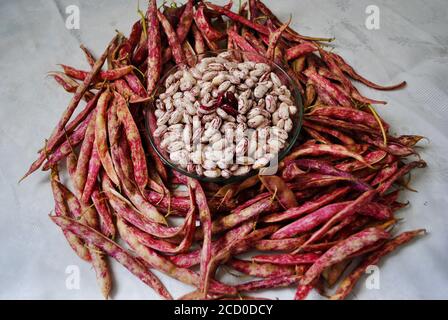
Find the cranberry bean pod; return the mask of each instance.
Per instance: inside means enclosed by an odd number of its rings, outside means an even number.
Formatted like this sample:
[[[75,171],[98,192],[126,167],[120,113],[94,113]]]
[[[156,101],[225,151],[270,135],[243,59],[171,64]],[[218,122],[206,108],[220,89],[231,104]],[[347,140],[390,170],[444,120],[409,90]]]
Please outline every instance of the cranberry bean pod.
[[[152,95],[155,89],[160,78],[162,66],[161,63],[161,37],[160,33],[159,24],[157,4],[157,0],[150,0],[147,15],[147,39],[146,43],[147,53],[147,94]]]
[[[350,255],[380,240],[389,238],[390,237],[389,233],[377,228],[369,228],[358,233],[342,241],[330,249],[315,262],[305,274],[303,279],[301,280],[301,284],[308,285],[326,268],[343,260]]]
[[[107,141],[107,111],[109,103],[112,97],[112,93],[108,90],[102,94],[98,102],[98,108],[96,116],[95,139],[97,149],[99,158],[104,169],[111,180],[113,181],[115,185],[120,185],[119,180],[112,162]]]
[[[278,222],[290,219],[293,219],[312,212],[316,210],[325,205],[326,205],[339,198],[341,198],[349,192],[350,188],[348,187],[342,187],[336,189],[329,193],[325,193],[317,198],[310,201],[303,203],[300,207],[292,208],[282,213],[278,214],[272,214],[267,216],[262,219],[262,221],[270,223]]]
[[[187,65],[185,55],[182,48],[181,43],[178,38],[175,31],[170,23],[164,15],[158,11],[157,12],[157,16],[161,25],[163,28],[167,36],[170,48],[171,48],[172,54],[177,65]]]
[[[79,223],[74,220],[62,217],[50,217],[54,223],[61,227],[64,230],[69,230],[86,241],[98,247],[114,258],[132,273],[149,286],[153,288],[161,296],[166,299],[171,299],[171,296],[158,278],[148,270],[125,250],[93,229]]]
[[[405,244],[411,241],[418,236],[425,232],[425,230],[417,230],[413,231],[405,232],[390,240],[382,247],[365,258],[355,270],[354,270],[344,279],[334,295],[332,295],[330,299],[335,300],[345,299],[352,290],[361,276],[365,273],[366,268],[371,265],[377,265],[382,258],[390,253],[394,251],[400,246]]]
[[[126,137],[129,144],[133,166],[135,178],[136,183],[140,190],[144,190],[148,182],[148,172],[145,153],[140,136],[138,127],[135,123],[133,118],[123,97],[120,94],[116,93],[114,95],[117,102],[117,115],[119,119],[123,126]]]

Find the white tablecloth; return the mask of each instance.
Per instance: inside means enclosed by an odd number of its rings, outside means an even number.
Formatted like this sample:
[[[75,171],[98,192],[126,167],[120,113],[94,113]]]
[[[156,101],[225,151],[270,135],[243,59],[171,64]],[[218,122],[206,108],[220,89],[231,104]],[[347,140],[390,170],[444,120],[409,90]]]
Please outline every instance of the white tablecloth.
[[[79,46],[81,42],[98,54],[102,52],[117,28],[127,34],[133,21],[137,19],[136,11],[137,1],[113,0],[39,0],[0,1],[0,155],[0,285],[0,298],[49,299],[101,299],[92,268],[78,259],[68,247],[59,229],[52,224],[47,216],[54,207],[47,174],[37,173],[18,186],[17,182],[24,173],[56,123],[70,97],[45,75],[48,71],[56,69],[58,62],[87,68]],[[408,81],[408,88],[395,92],[379,92],[361,88],[368,96],[389,101],[387,106],[377,108],[397,133],[425,135],[431,143],[423,143],[422,155],[430,167],[413,174],[413,184],[419,193],[406,192],[404,198],[412,203],[399,214],[403,219],[399,226],[400,230],[427,228],[429,235],[392,255],[380,267],[380,290],[368,290],[362,281],[351,298],[366,299],[391,299],[448,298],[448,202],[447,131],[448,121],[448,33],[448,7],[445,0],[356,1],[352,0],[283,0],[279,1],[266,1],[284,21],[293,14],[293,27],[304,34],[336,37],[335,48],[363,74],[375,81],[388,84],[403,80]],[[115,282],[114,299],[154,299],[156,295],[120,265],[113,264]],[[65,8],[73,3],[80,8],[81,30],[70,31],[65,28]],[[380,30],[368,30],[365,25],[367,5],[376,4],[380,10]],[[78,266],[80,271],[80,289],[69,290],[66,285],[67,266]],[[162,275],[163,280],[176,298],[192,289]],[[257,292],[261,296],[284,299],[292,298],[294,289]],[[233,282],[234,278],[227,276],[226,280]]]

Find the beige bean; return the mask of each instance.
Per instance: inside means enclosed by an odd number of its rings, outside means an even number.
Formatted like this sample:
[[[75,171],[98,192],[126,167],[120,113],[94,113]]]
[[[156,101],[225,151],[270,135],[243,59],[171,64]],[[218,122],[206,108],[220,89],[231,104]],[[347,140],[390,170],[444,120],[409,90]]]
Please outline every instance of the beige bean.
[[[167,131],[168,127],[165,125],[160,125],[162,126],[158,126],[158,128],[154,131],[153,135],[158,138],[159,137],[163,136]]]
[[[254,96],[259,99],[264,97],[265,96],[269,89],[269,87],[267,85],[263,84],[259,84],[254,90]]]
[[[291,119],[287,119],[285,122],[284,126],[284,130],[289,133],[290,132],[292,131],[293,127],[293,121]]]
[[[210,81],[214,78],[219,74],[218,71],[209,71],[205,73],[204,73],[202,77],[202,80],[205,81],[209,82]]]
[[[179,123],[182,119],[183,115],[183,111],[181,110],[175,110],[171,115],[168,122],[171,125]]]
[[[169,111],[165,112],[162,116],[158,118],[157,123],[158,126],[166,124],[170,119],[173,112]]]
[[[291,116],[292,114],[292,116],[297,114],[298,110],[298,108],[294,105],[290,105],[289,108],[289,112]]]
[[[257,128],[264,123],[266,119],[262,115],[258,115],[254,117],[250,119],[249,119],[247,123],[249,127],[253,128]]]
[[[281,87],[282,85],[282,83],[279,77],[273,72],[271,72],[270,75],[271,80],[273,83],[275,87]]]
[[[216,178],[221,176],[221,170],[218,168],[217,168],[213,170],[208,170],[204,171],[203,175],[209,178]]]
[[[221,171],[221,176],[226,179],[230,178],[232,176],[232,172],[229,170],[226,169]]]
[[[240,166],[239,168],[233,171],[233,175],[237,176],[241,176],[245,175],[249,173],[251,169],[251,166]]]
[[[289,119],[289,105],[284,102],[282,102],[279,107],[279,111],[278,109],[280,119],[286,120]]]
[[[219,93],[227,91],[231,85],[231,82],[227,80],[228,81],[225,81],[219,85],[218,90]]]

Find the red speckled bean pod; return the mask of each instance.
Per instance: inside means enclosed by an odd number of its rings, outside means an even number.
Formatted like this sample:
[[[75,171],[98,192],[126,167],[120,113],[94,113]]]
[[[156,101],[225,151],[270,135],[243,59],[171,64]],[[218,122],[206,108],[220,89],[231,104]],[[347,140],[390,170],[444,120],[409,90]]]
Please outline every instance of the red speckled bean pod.
[[[147,97],[147,93],[139,78],[133,73],[130,73],[126,75],[125,74],[124,78],[131,89],[135,94],[143,98]]]
[[[346,145],[351,145],[355,144],[355,141],[350,137],[337,130],[318,125],[304,119],[303,124],[305,128],[310,128],[315,130],[318,132],[320,132],[328,134],[336,138]]]
[[[113,70],[101,71],[98,76],[100,81],[113,81],[121,78],[133,71],[133,66],[125,66]],[[72,67],[65,65],[60,64],[64,71],[65,74],[75,79],[83,81],[89,76],[89,72],[87,71],[78,70]]]
[[[61,85],[63,89],[67,92],[72,93],[76,92],[76,90],[79,85],[79,83],[74,80],[63,73],[61,72],[49,72],[48,75],[49,76],[53,77],[56,82],[60,85]],[[89,100],[93,97],[87,91],[84,97],[85,100]]]
[[[239,237],[243,237],[253,230],[254,225],[254,221],[249,221],[229,231],[222,237],[212,243],[212,256],[227,246]],[[200,264],[200,257],[201,253],[200,249],[197,249],[188,253],[182,254],[177,255],[170,258],[172,262],[178,266],[188,268]]]
[[[179,18],[179,23],[177,24],[176,31],[178,42],[185,45],[184,41],[186,39],[193,22],[193,1],[189,0],[184,6],[181,16]],[[164,51],[162,59],[164,63],[168,62],[172,56],[172,51],[169,47]],[[168,20],[172,25],[174,25],[172,21]],[[190,61],[186,55],[188,63]],[[166,9],[164,13],[166,16]],[[187,53],[184,54],[187,55]],[[184,50],[185,52],[185,47]]]
[[[228,33],[229,37],[235,44],[237,46],[243,51],[244,51],[249,58],[253,61],[263,63],[267,62],[263,58],[259,57],[258,52],[246,39],[238,34],[234,31],[232,30],[228,30]],[[252,56],[251,53],[255,53]]]
[[[414,135],[403,135],[395,139],[399,142],[398,143],[404,146],[411,147],[415,146],[420,140],[425,139],[425,137],[424,136]]]
[[[137,239],[141,243],[146,246],[165,253],[174,254],[180,253],[185,251],[189,249],[192,243],[195,229],[196,217],[196,207],[194,203],[194,196],[190,189],[191,203],[191,208],[184,222],[183,228],[185,235],[181,243],[177,246],[169,242],[157,239],[148,234],[141,231],[129,225],[128,228]]]
[[[161,238],[172,238],[180,234],[182,227],[167,227],[159,224],[151,220],[134,209],[129,202],[122,196],[114,190],[109,186],[103,186],[103,190],[106,192],[109,199],[109,203],[116,213],[119,216],[141,230],[146,232],[154,236]]]
[[[255,242],[254,247],[256,250],[261,251],[292,251],[296,249],[305,242],[305,237],[300,237],[298,238],[290,238],[277,240],[265,239],[259,240]]]
[[[266,255],[259,255],[252,257],[252,261],[260,263],[269,263],[277,265],[287,265],[310,264],[314,264],[321,255],[314,253],[306,253],[304,254],[288,254]]]
[[[305,300],[311,291],[314,287],[313,285],[307,285],[299,284],[295,294],[294,300]]]
[[[296,275],[292,276],[285,276],[269,278],[262,280],[253,281],[241,284],[236,286],[237,292],[249,292],[258,290],[269,289],[277,288],[288,287],[299,282],[302,276]]]
[[[313,109],[310,115],[317,116],[323,116],[347,121],[348,119],[352,122],[363,124],[375,129],[379,129],[379,125],[377,121],[373,115],[363,111],[355,109],[350,108],[332,107],[319,107]],[[383,120],[382,122],[383,126],[386,131],[389,126]]]
[[[112,96],[111,92],[108,90],[102,94],[98,102],[98,107],[96,117],[95,137],[95,141],[98,153],[101,163],[109,178],[113,181],[115,185],[119,185],[120,183],[117,175],[108,149],[109,149],[107,141],[107,109]]]
[[[184,283],[192,285],[199,288],[201,280],[199,275],[188,269],[176,267],[168,260],[154,251],[140,244],[136,238],[132,234],[125,223],[119,219],[117,225],[120,235],[126,242],[138,255],[147,265],[164,273]],[[213,281],[210,286],[210,291],[217,293],[231,294],[237,291],[232,287]]]
[[[279,222],[284,220],[293,219],[303,215],[314,211],[325,205],[326,205],[339,198],[341,198],[349,192],[350,187],[342,187],[337,189],[336,189],[329,193],[325,193],[316,199],[306,202],[300,206],[295,208],[292,208],[282,213],[278,214],[274,214],[264,217],[262,221],[271,223],[275,222]]]
[[[308,68],[307,70],[302,73],[307,76],[309,80],[317,89],[328,93],[331,98],[337,101],[344,107],[352,108],[353,104],[349,96],[348,96],[339,88],[331,82],[317,73],[312,71]]]
[[[254,21],[258,16],[258,11],[256,3],[256,0],[250,0],[248,1],[249,5],[249,15],[250,21]]]
[[[51,185],[54,199],[55,203],[55,212],[57,216],[69,217],[69,210],[65,201],[63,192],[60,187],[59,179],[59,175],[57,169],[53,168],[51,172]],[[72,231],[64,230],[63,232],[70,246],[77,255],[83,260],[90,262],[91,260],[91,256],[89,251],[82,240],[76,235]]]
[[[325,238],[332,239],[342,230],[345,228],[350,226],[354,224],[359,220],[357,215],[353,215],[349,216],[341,221],[337,224],[330,228],[325,235]],[[365,220],[365,217],[361,217],[361,219]]]
[[[272,32],[269,36],[269,43],[266,55],[268,58],[274,61],[275,57],[275,51],[277,47],[279,41],[283,34],[285,30],[289,27],[290,21],[286,23],[285,23],[274,32]]]
[[[173,196],[169,199],[163,195],[153,191],[145,191],[145,198],[153,205],[168,211],[168,207],[182,215],[186,215],[186,213],[190,207],[190,202],[187,198],[173,197]]]
[[[311,53],[315,51],[317,51],[317,49],[316,45],[311,42],[306,42],[299,44],[296,46],[288,48],[285,52],[285,59],[288,61],[295,59],[299,57],[304,56]]]
[[[325,161],[312,159],[298,159],[293,162],[298,165],[298,167],[302,169],[307,171],[311,170],[316,171],[322,174],[331,175],[342,177],[350,179],[350,181],[353,185],[354,189],[363,192],[372,189],[369,185],[361,181],[357,178],[351,174],[337,169],[330,163]]]
[[[276,226],[272,226],[254,231],[248,235],[244,237],[240,237],[236,239],[227,246],[225,247],[215,255],[214,255],[210,262],[210,266],[207,275],[208,280],[216,271],[219,265],[229,260],[232,256],[244,253],[250,249],[253,245],[253,242],[262,238],[270,234],[277,229]]]
[[[210,23],[206,16],[204,11],[205,7],[205,6],[201,4],[197,9],[194,16],[194,20],[199,29],[204,36],[211,41],[215,41],[220,39],[223,38],[224,34],[215,29]]]
[[[376,138],[372,138],[369,136],[365,134],[359,134],[358,136],[360,140],[361,140],[369,144],[371,144],[377,147],[382,150],[386,151],[392,155],[400,157],[404,157],[409,156],[416,153],[416,151],[411,147],[409,147],[394,143],[388,143],[386,146],[382,140],[383,139]]]
[[[137,66],[148,62],[144,61],[147,59],[148,55],[148,43],[146,37],[142,37],[132,57],[132,64]]]
[[[298,176],[305,173],[305,172],[298,167],[294,162],[289,162],[285,167],[282,172],[282,177],[284,180],[289,182],[290,181],[294,179]],[[315,138],[316,141],[320,141],[318,140]]]
[[[80,191],[84,190],[88,174],[89,163],[94,145],[95,139],[95,133],[96,117],[95,111],[90,121],[85,134],[78,157],[78,159],[75,173],[73,177],[73,182],[76,190]],[[86,202],[83,203],[87,204]]]
[[[382,183],[388,179],[398,171],[398,162],[395,162],[390,165],[388,165],[382,168],[375,177],[373,181],[371,183],[372,186],[376,186]]]
[[[151,98],[149,97],[144,96],[144,97],[138,95],[134,92],[126,81],[122,79],[120,79],[115,81],[112,85],[114,89],[128,101],[132,104],[140,103],[144,103],[145,102],[150,101]]]
[[[331,80],[336,80],[340,82],[342,87],[349,96],[354,88],[354,87],[350,81],[339,67],[330,54],[329,54],[324,50],[320,47],[319,48],[319,53],[321,58],[329,68],[329,73],[332,75],[333,79]]]
[[[64,230],[68,230],[80,237],[85,241],[99,248],[115,259],[132,273],[149,286],[153,288],[159,295],[166,299],[172,299],[172,297],[157,277],[154,275],[135,259],[128,252],[112,241],[97,232],[93,229],[79,223],[74,220],[62,217],[50,217],[54,223],[61,227]]]
[[[328,118],[329,117],[316,116],[312,116],[308,115],[307,120],[318,123],[337,128],[344,131],[345,132],[352,131],[364,133],[369,133],[374,135],[378,135],[378,130],[376,130],[361,124],[353,123],[348,122],[340,120]]]
[[[119,119],[123,126],[126,137],[129,144],[133,166],[135,178],[136,183],[140,190],[144,190],[148,182],[148,172],[146,160],[145,152],[143,148],[142,143],[137,125],[136,125],[123,97],[120,94],[116,93],[114,95],[117,102],[117,115]]]
[[[132,29],[128,39],[129,47],[130,51],[129,52],[130,55],[133,52],[140,41],[143,30],[143,26],[140,20],[136,22],[133,24]]]
[[[358,74],[351,66],[347,64],[343,58],[340,55],[333,53],[330,54],[335,58],[342,70],[346,73],[352,78],[374,89],[387,91],[400,89],[406,86],[406,81],[404,81],[396,85],[388,86],[382,86],[374,83],[366,79]]]
[[[384,195],[389,189],[392,185],[394,183],[401,177],[405,175],[415,168],[422,168],[426,167],[426,163],[422,160],[418,161],[415,161],[407,164],[402,167],[393,175],[387,180],[379,185],[377,189],[377,190],[380,195]]]
[[[76,175],[77,160],[77,156],[75,153],[71,153],[67,156],[66,163],[67,171],[72,182],[74,184],[75,177]],[[75,191],[76,196],[79,198],[82,191],[80,190],[74,185]]]
[[[212,222],[211,217],[210,210],[207,203],[207,199],[205,194],[200,184],[196,180],[189,178],[188,183],[189,187],[193,189],[195,193],[196,203],[199,209],[199,218],[200,218],[203,236],[203,241],[201,255],[200,269],[201,281],[200,288],[201,292],[206,295],[208,291],[209,284],[207,275],[209,274],[210,267],[210,263],[212,256]]]
[[[55,141],[56,141],[55,145],[56,145],[64,139],[66,139],[66,133],[71,133],[79,125],[83,122],[83,120],[87,118],[97,106],[97,104],[98,100],[102,93],[102,89],[100,89],[91,100],[88,101],[88,102],[82,111],[71,121],[67,124],[65,130],[62,131],[59,135],[55,136]],[[51,150],[50,151],[47,145],[47,151],[50,152]]]
[[[40,152],[40,157],[33,163],[28,171],[25,175],[21,180],[25,179],[28,176],[39,168],[46,159],[46,153],[51,152],[60,141],[61,137],[65,135],[66,130],[66,125],[70,119],[77,107],[79,103],[87,91],[93,79],[97,76],[107,57],[109,51],[112,46],[115,42],[119,36],[115,36],[103,54],[100,58],[95,64],[92,70],[86,78],[81,85],[79,85],[74,95],[69,104],[47,142],[44,150]]]
[[[89,115],[76,129],[68,138],[65,142],[60,145],[49,157],[46,163],[44,164],[43,169],[45,171],[49,170],[53,166],[55,165],[73,151],[73,149],[83,141],[89,123],[93,115]]]
[[[177,65],[186,65],[186,58],[182,48],[181,43],[178,38],[175,31],[170,23],[166,17],[159,11],[157,11],[157,14],[159,21],[163,28],[167,37],[172,53],[174,59]]]
[[[303,174],[296,177],[293,183],[288,183],[289,187],[295,191],[298,190],[306,190],[312,188],[317,188],[329,186],[333,185],[339,182],[347,181],[351,181],[351,178],[333,176],[331,175],[325,175],[318,173],[306,173],[308,174]]]
[[[185,40],[190,30],[194,18],[193,7],[193,0],[188,0],[185,6],[185,8],[180,17],[179,22],[176,29],[176,33],[178,38],[181,43]]]
[[[284,163],[302,156],[311,156],[330,155],[338,157],[346,157],[353,158],[359,161],[369,167],[372,166],[359,154],[352,152],[345,147],[340,145],[312,145],[304,148],[299,148],[295,150],[285,158]]]
[[[294,194],[288,187],[281,177],[275,176],[266,176],[260,175],[259,178],[265,188],[269,190],[270,193],[274,195],[283,208],[287,209],[297,207],[298,205],[297,201]]]
[[[360,278],[365,272],[366,268],[372,265],[377,265],[383,257],[397,249],[400,246],[409,242],[426,231],[422,229],[413,231],[405,232],[401,234],[389,241],[385,244],[379,249],[372,253],[363,260],[350,274],[344,279],[334,295],[332,295],[330,299],[334,300],[338,300],[345,299],[352,290]]]
[[[361,195],[340,211],[331,217],[319,230],[315,231],[311,237],[307,240],[303,246],[308,245],[322,238],[326,233],[334,224],[347,218],[355,214],[366,204],[371,202],[373,198],[377,195],[377,190],[371,190],[366,192]]]
[[[345,208],[351,204],[351,202],[342,202],[330,204],[315,211],[309,214],[304,217],[293,222],[285,226],[276,232],[271,236],[271,239],[282,239],[289,238],[302,233],[312,230],[323,223],[327,221],[332,217]]]
[[[182,49],[184,53],[188,66],[193,67],[196,65],[197,61],[196,53],[191,45],[188,41],[185,41],[182,45]]]
[[[335,168],[342,171],[351,172],[366,168],[366,166],[364,163],[357,161],[353,161],[345,163],[337,164]],[[381,161],[387,156],[387,152],[381,150],[377,150],[369,153],[363,158],[371,165],[373,165]]]
[[[387,220],[392,218],[392,213],[391,208],[385,205],[380,203],[376,203],[372,202],[372,203],[367,204],[363,207],[360,209],[359,213],[379,220]]]
[[[308,285],[321,274],[324,269],[343,260],[352,254],[382,239],[387,239],[391,236],[382,229],[376,228],[369,228],[358,233],[342,241],[330,249],[317,260],[308,270],[301,281],[301,284]]]
[[[233,259],[229,261],[228,260],[227,265],[244,274],[256,277],[265,278],[269,278],[285,276],[292,276],[296,274],[295,269],[290,266],[283,266],[266,263],[255,263],[255,262],[236,259]]]
[[[206,52],[206,45],[201,33],[197,27],[195,26],[197,25],[192,25],[192,29],[194,40],[194,48],[197,55],[200,55]]]
[[[271,205],[271,199],[263,199],[258,201],[246,208],[242,209],[242,210],[217,219],[213,222],[212,227],[213,233],[217,233],[231,228],[258,215],[268,209]]]
[[[322,135],[317,131],[309,127],[305,127],[304,125],[304,129],[306,133],[308,133],[311,138],[323,144],[332,144],[332,143],[329,139]]]
[[[101,167],[101,162],[96,144],[95,142],[94,144],[88,166],[88,172],[86,180],[85,186],[82,193],[81,200],[82,203],[88,203],[91,196],[94,191],[95,187]]]
[[[100,229],[99,228],[98,214],[93,207],[87,207],[81,204],[74,194],[67,188],[60,183],[60,188],[62,189],[65,196],[70,214],[71,217],[77,219],[82,223],[96,230]],[[100,250],[94,244],[90,244],[89,250],[90,252],[92,265],[95,271],[98,284],[105,299],[108,299],[112,286],[112,281],[107,261]]]
[[[233,12],[226,8],[207,2],[207,6],[220,14],[225,15],[232,20],[248,27],[262,34],[267,35],[269,36],[269,32],[268,28],[260,24],[258,24],[247,19]]]
[[[112,214],[108,205],[106,195],[101,195],[99,190],[94,190],[91,197],[93,203],[98,213],[100,222],[100,227],[101,233],[110,238],[115,238],[116,233],[116,229],[112,218]]]
[[[90,50],[86,48],[82,43],[80,46],[81,49],[84,53],[87,61],[91,68],[92,67],[93,67],[96,61],[96,60]]]
[[[147,94],[151,96],[156,88],[158,82],[160,78],[162,66],[161,47],[161,38],[159,26],[159,20],[157,16],[158,12],[156,0],[150,0],[147,15],[147,40],[146,44],[148,52],[147,61],[148,68],[147,69]]]
[[[251,32],[248,30],[244,28],[242,31],[242,36],[247,39],[252,46],[256,49],[258,50],[259,54],[269,57],[269,56],[266,55],[266,48],[262,41],[258,38]]]

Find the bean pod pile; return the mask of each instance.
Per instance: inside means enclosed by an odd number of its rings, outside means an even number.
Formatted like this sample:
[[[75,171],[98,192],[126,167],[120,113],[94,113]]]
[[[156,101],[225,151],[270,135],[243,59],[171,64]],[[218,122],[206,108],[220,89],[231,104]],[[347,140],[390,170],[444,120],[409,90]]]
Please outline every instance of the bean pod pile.
[[[169,291],[152,270],[157,270],[195,288],[185,299],[254,299],[249,295],[256,290],[296,286],[295,299],[305,299],[313,288],[326,297],[327,289],[338,285],[330,299],[342,299],[348,296],[369,265],[377,264],[389,253],[422,234],[424,229],[397,233],[395,213],[407,205],[398,201],[399,192],[409,186],[407,176],[413,169],[425,167],[426,163],[418,157],[415,146],[423,137],[413,135],[395,136],[390,133],[389,126],[375,111],[372,104],[385,104],[366,97],[352,84],[355,80],[377,90],[401,89],[406,83],[386,87],[375,84],[358,74],[340,55],[328,49],[330,39],[303,36],[284,24],[260,0],[250,0],[243,3],[235,14],[231,2],[224,7],[207,2],[189,0],[184,4],[158,8],[155,0],[150,0],[147,12],[134,24],[128,38],[119,32],[98,59],[85,47],[81,47],[92,69],[85,71],[62,65],[62,72],[49,73],[72,97],[61,118],[25,177],[39,169],[49,171],[55,206],[50,219],[60,227],[69,245],[79,257],[92,265],[103,296],[109,297],[112,285],[108,256],[116,260],[163,298],[172,299]],[[220,49],[237,50],[261,54],[282,66],[295,81],[304,101],[305,113],[302,132],[291,152],[280,164],[276,175],[258,175],[238,183],[223,185],[198,182],[166,167],[148,142],[143,113],[147,102],[153,100],[159,80],[175,65],[185,69],[192,65],[193,56]],[[240,273],[256,278],[236,285],[225,284],[215,277],[218,269]],[[71,179],[70,188],[62,183],[58,169],[64,161]],[[182,224],[172,224],[172,216],[182,220]],[[244,260],[238,255],[251,253],[252,257]],[[127,248],[116,243],[119,237]]]

